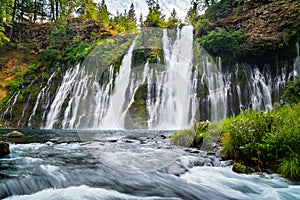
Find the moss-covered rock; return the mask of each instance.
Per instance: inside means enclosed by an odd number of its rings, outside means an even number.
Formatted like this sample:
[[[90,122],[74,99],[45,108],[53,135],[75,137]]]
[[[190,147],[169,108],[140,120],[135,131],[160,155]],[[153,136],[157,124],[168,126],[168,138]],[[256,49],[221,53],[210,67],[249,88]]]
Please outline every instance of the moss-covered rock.
[[[147,124],[147,113],[146,109],[147,91],[147,84],[141,84],[135,94],[134,98],[134,102],[133,102],[128,110],[125,121],[125,128],[130,129],[145,129],[148,127]]]
[[[241,163],[239,163],[235,162],[233,165],[232,170],[237,173],[241,173],[246,174],[248,173],[247,167]]]

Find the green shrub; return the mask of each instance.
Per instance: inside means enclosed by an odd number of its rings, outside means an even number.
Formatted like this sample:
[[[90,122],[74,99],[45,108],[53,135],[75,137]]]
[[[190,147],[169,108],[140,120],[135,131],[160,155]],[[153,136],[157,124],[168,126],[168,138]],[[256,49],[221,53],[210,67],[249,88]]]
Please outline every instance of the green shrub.
[[[231,0],[220,0],[219,2],[215,2],[214,0],[214,3],[208,7],[205,13],[206,17],[211,20],[217,20],[225,17],[231,14],[232,14],[231,4]]]
[[[284,176],[285,177],[290,178],[296,180],[300,180],[300,158],[299,154],[295,154],[295,153],[290,156],[291,157],[285,158],[281,160],[280,161],[278,172]]]
[[[295,180],[299,180],[300,174],[299,164],[300,150],[300,104],[277,107],[273,110],[266,113],[262,112],[246,111],[235,117],[233,117],[228,131],[224,132],[222,136],[222,152],[227,156],[234,159],[238,162],[245,163],[252,166],[257,166],[257,169],[264,168],[268,168],[278,173],[282,174],[282,176]]]
[[[245,39],[241,31],[230,30],[221,29],[219,30],[215,30],[211,31],[208,35],[205,35],[199,38],[198,41],[201,46],[205,48],[211,54],[227,58],[232,57],[234,58],[240,55],[242,55],[245,50],[243,46],[243,41],[244,43]]]
[[[23,72],[17,72],[14,78],[15,79],[10,80],[7,84],[8,90],[9,88],[10,94],[11,94],[16,91],[19,90],[19,89],[21,86],[22,85],[25,73]]]
[[[40,54],[39,55],[38,60],[40,60],[41,62],[50,61],[48,62],[53,62],[58,61],[61,56],[61,52],[58,50],[54,49],[50,49],[48,50],[42,50]]]
[[[174,133],[171,137],[171,143],[175,145],[183,146],[188,147],[195,147],[200,148],[204,144],[203,148],[206,148],[211,145],[206,143],[211,143],[212,139],[208,132],[210,124],[211,123],[207,121],[205,122],[197,122],[195,121],[193,126],[191,129],[185,130],[181,130]],[[204,143],[205,140],[205,145]]]
[[[189,130],[181,130],[174,133],[171,137],[171,144],[177,145],[180,146],[190,147],[191,146],[193,142],[195,137],[196,137],[196,133],[192,130],[191,129]]]
[[[293,81],[293,80],[288,81],[288,82],[285,87],[282,96],[283,100],[287,103],[296,103],[300,102],[300,78],[297,78],[297,79]]]
[[[212,23],[207,19],[202,19],[198,20],[194,27],[196,28],[194,28],[195,30],[196,36],[200,37],[204,35],[207,35],[213,28],[213,23]]]
[[[74,44],[66,48],[66,56],[62,59],[65,61],[69,61],[78,62],[83,60],[87,56],[91,49],[91,47],[94,45],[87,43],[82,43],[78,44]]]
[[[237,173],[241,173],[246,174],[248,173],[247,167],[244,165],[240,163],[234,163],[233,166],[232,170]]]

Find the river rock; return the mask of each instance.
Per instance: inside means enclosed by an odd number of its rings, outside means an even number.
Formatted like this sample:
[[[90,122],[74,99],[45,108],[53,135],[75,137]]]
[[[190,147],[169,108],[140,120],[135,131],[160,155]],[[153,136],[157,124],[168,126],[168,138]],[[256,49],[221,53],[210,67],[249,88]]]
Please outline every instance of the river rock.
[[[9,144],[7,143],[0,142],[0,158],[1,158],[9,154],[10,154]]]
[[[25,135],[22,133],[17,131],[13,131],[7,134],[8,139],[9,138],[17,138],[22,137]]]
[[[234,163],[232,168],[232,172],[233,171],[237,173],[241,173],[246,174],[248,173],[247,167],[244,165],[240,163]]]

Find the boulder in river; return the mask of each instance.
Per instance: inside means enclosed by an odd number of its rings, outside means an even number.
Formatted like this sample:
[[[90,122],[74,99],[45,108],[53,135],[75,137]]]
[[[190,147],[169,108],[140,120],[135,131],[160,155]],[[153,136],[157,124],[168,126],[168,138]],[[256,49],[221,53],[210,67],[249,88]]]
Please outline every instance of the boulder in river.
[[[9,154],[10,154],[9,144],[8,143],[0,142],[0,158],[1,158]]]
[[[17,131],[13,131],[7,134],[8,139],[9,138],[17,138],[22,137],[25,135],[22,133]]]

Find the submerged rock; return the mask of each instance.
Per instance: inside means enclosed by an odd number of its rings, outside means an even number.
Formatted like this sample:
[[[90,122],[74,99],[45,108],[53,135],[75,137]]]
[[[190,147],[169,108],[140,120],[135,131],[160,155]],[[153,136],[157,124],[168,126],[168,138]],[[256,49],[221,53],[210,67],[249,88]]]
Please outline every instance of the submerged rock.
[[[7,143],[0,142],[0,158],[1,158],[9,154],[10,154],[9,144]]]
[[[13,131],[7,134],[8,139],[9,138],[17,138],[22,137],[25,135],[22,133],[17,131]]]

